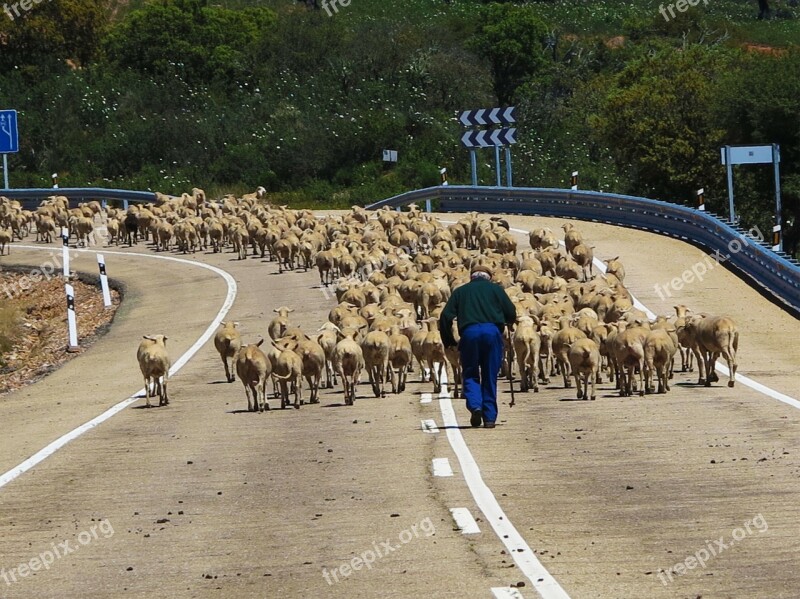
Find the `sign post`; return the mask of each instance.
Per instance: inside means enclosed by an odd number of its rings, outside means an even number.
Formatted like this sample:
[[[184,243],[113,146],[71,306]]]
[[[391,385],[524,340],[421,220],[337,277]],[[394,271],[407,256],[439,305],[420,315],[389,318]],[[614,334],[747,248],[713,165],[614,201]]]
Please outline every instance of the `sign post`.
[[[733,146],[727,145],[721,148],[721,161],[727,168],[730,222],[736,223],[734,207],[733,174],[732,165],[751,164],[773,164],[774,174],[776,206],[773,247],[774,251],[782,251],[783,246],[780,234],[782,226],[781,212],[780,177],[779,167],[780,161],[780,150],[779,145],[774,143],[769,145],[753,146]]]
[[[506,185],[511,188],[512,173],[510,145],[516,143],[516,128],[501,127],[500,128],[468,129],[461,137],[462,144],[470,150],[471,179],[473,187],[478,185],[476,148],[495,147],[496,187],[502,186],[502,176],[500,147],[504,147],[505,151],[506,171]],[[465,127],[491,127],[497,125],[508,125],[516,122],[515,115],[515,107],[496,108],[462,111],[457,118]]]
[[[19,146],[17,122],[17,110],[0,110],[0,151],[3,155],[4,189],[9,189],[7,153],[15,153],[19,151]]]

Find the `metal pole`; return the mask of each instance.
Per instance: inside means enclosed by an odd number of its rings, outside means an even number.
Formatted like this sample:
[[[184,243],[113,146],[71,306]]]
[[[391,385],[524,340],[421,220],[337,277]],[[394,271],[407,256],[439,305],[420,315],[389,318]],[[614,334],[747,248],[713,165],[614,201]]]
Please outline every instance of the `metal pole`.
[[[500,147],[495,145],[495,152],[496,174],[496,186],[500,188],[502,184],[501,177],[500,153]]]
[[[477,175],[477,164],[476,153],[475,149],[470,149],[471,170],[472,182],[472,186],[478,186]]]
[[[7,154],[3,152],[3,161],[4,183],[4,189],[9,189],[8,170]]]
[[[782,218],[781,214],[782,212],[781,198],[780,177],[779,169],[780,157],[780,149],[778,144],[773,144],[773,159],[775,186],[776,202],[775,227],[778,229],[778,251],[783,251]]]
[[[731,147],[726,144],[725,150],[727,173],[727,180],[729,200],[729,218],[731,223],[735,224],[734,194],[733,187],[733,173],[731,161]]]
[[[510,146],[506,146],[505,151],[506,173],[506,183],[509,188],[513,187],[512,182],[512,170],[511,153]]]

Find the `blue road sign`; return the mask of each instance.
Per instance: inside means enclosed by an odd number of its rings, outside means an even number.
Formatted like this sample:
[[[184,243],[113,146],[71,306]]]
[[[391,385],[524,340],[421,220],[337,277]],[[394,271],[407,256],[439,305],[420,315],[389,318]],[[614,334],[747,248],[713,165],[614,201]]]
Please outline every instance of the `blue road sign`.
[[[0,110],[0,153],[15,153],[19,151],[19,145],[17,123],[17,110]]]

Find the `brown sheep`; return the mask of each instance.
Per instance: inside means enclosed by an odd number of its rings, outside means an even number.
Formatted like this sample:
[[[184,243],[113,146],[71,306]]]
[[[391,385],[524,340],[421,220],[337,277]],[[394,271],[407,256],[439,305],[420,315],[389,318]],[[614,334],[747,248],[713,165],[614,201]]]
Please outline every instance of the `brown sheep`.
[[[229,382],[235,382],[235,376],[229,366],[228,359],[236,360],[236,355],[241,347],[241,336],[237,328],[239,322],[221,322],[221,329],[217,331],[214,340],[215,347],[219,353],[224,365],[226,380]]]
[[[261,339],[255,344],[251,344],[240,347],[236,355],[236,371],[245,388],[248,404],[248,411],[262,411],[270,409],[266,394],[266,384],[271,372],[271,363],[267,356],[259,348],[265,340]]]
[[[159,395],[159,406],[165,406],[169,404],[167,389],[168,378],[171,362],[166,349],[166,342],[168,338],[164,335],[155,335],[151,336],[145,335],[140,343],[137,353],[137,359],[145,382],[146,400],[146,406],[151,408],[150,399],[151,395]],[[151,382],[153,387],[151,392]]]
[[[568,357],[573,376],[575,380],[577,391],[577,399],[588,399],[594,401],[596,398],[596,381],[600,366],[600,355],[599,348],[596,342],[589,338],[583,338],[575,341],[570,347],[568,353]],[[588,387],[591,383],[591,395],[588,394]],[[581,388],[581,379],[583,379],[583,388]]]

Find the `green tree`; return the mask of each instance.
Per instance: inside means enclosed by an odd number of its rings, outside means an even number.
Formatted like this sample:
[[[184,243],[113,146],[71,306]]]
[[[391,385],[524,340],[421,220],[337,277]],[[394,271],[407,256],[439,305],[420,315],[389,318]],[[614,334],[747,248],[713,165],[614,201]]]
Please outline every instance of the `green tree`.
[[[629,186],[625,191],[669,201],[688,202],[697,188],[719,178],[719,150],[726,133],[709,118],[714,98],[714,81],[731,63],[731,56],[723,50],[694,46],[685,51],[666,49],[652,56],[646,56],[633,62],[616,76],[614,85],[599,110],[590,120],[596,135],[610,149],[619,170],[627,175]]]
[[[512,103],[516,89],[546,64],[545,49],[545,41],[548,34],[548,27],[528,9],[508,4],[491,3],[479,10],[477,30],[469,45],[483,58],[489,62],[493,79],[495,93],[500,103],[506,105]]]

